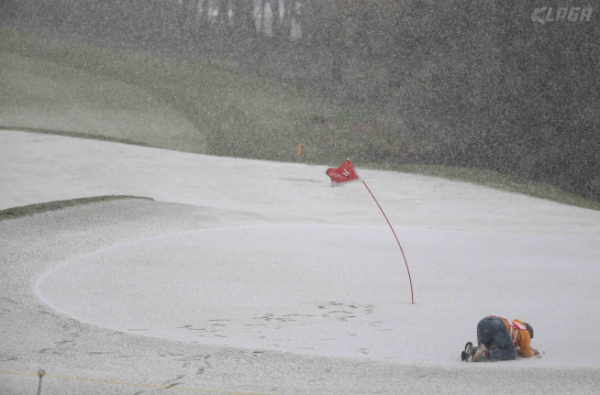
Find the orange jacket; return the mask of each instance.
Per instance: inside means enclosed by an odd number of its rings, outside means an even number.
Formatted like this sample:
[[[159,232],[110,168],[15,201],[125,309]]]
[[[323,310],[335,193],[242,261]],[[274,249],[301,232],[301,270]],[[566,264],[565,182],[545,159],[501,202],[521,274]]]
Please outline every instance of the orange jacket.
[[[530,334],[526,327],[524,323],[519,320],[514,320],[511,322],[504,318],[498,317],[502,319],[513,342],[515,346],[517,353],[518,354],[526,358],[533,357],[533,352],[530,345]]]

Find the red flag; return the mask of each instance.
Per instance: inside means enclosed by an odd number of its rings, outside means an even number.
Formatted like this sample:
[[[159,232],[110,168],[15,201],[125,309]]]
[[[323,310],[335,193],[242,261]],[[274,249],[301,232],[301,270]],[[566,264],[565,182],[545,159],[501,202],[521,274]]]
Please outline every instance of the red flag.
[[[348,160],[337,168],[331,168],[327,169],[326,173],[331,179],[331,186],[334,187],[346,184],[347,183],[361,180],[369,192],[380,209],[390,228],[397,242],[402,254],[408,274],[410,285],[412,302],[414,305],[414,298],[412,282],[407,260],[398,238],[391,224],[382,208],[373,194],[364,181],[359,176],[350,160]]]
[[[338,168],[331,168],[327,169],[326,173],[331,179],[331,186],[333,187],[340,186],[346,183],[356,181],[360,181],[361,179],[350,160],[348,160],[341,164]]]

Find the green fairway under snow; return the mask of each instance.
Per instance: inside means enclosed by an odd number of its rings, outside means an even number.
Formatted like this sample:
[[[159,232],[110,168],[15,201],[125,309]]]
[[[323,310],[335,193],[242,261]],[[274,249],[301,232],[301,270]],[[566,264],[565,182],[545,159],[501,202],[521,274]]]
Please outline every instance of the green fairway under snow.
[[[235,64],[159,55],[87,45],[0,27],[0,84],[3,93],[0,97],[0,127],[89,136],[194,153],[282,161],[293,161],[336,166],[349,156],[358,166],[407,172],[460,180],[597,210],[600,204],[562,191],[553,187],[485,170],[409,164],[372,163],[371,159],[376,146],[401,149],[403,144],[420,145],[419,141],[399,140],[388,132],[384,114],[373,108],[351,108],[329,102],[302,90],[246,73]],[[298,147],[302,143],[303,156],[298,158]]]

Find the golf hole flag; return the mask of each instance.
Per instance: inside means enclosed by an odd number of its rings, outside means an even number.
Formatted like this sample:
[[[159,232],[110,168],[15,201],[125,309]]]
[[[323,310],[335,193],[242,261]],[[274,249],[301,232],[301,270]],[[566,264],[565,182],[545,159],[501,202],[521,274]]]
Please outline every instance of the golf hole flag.
[[[375,201],[387,222],[396,240],[401,252],[407,269],[411,292],[411,303],[414,303],[414,295],[411,276],[406,257],[395,231],[382,208],[373,194],[363,179],[358,174],[350,160],[349,159],[336,168],[327,168],[326,173],[331,179],[331,186],[334,187],[343,185],[351,182],[360,181],[363,183]]]
[[[338,168],[331,168],[327,169],[326,173],[331,179],[331,187],[341,186],[347,183],[351,182],[360,181],[361,179],[350,160],[348,160],[341,164]]]

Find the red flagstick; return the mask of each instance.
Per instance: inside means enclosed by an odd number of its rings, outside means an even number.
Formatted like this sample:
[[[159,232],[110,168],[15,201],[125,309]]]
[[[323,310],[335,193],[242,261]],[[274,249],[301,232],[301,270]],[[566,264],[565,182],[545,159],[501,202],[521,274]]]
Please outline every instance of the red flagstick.
[[[365,182],[361,178],[361,180],[373,198],[377,204],[387,222],[391,229],[397,242],[402,254],[408,274],[411,290],[411,303],[414,304],[414,296],[412,282],[410,272],[405,254],[397,236],[392,226],[385,213],[381,207],[377,200]]]
[[[362,178],[359,176],[350,160],[349,159],[337,168],[331,168],[327,169],[326,173],[331,179],[331,186],[334,187],[344,185],[351,182],[362,181],[365,186],[377,204],[393,233],[400,248],[407,269],[411,290],[411,296],[412,304],[414,304],[414,296],[412,282],[409,267],[404,252],[397,236],[389,220],[375,197]]]

